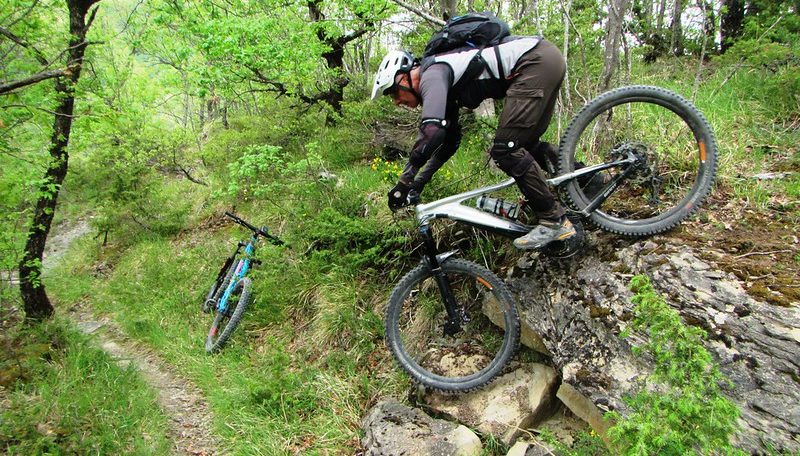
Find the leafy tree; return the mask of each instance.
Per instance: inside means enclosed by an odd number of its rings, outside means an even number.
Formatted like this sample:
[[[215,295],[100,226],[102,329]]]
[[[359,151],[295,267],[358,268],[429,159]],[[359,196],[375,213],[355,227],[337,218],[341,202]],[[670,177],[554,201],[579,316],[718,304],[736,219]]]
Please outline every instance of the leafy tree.
[[[67,149],[72,126],[75,103],[75,89],[81,75],[85,52],[89,44],[86,37],[98,10],[91,7],[99,0],[67,0],[66,18],[69,24],[69,36],[66,47],[55,57],[48,59],[43,51],[39,50],[28,37],[18,35],[5,26],[2,30],[2,35],[14,43],[9,53],[23,47],[41,66],[38,71],[0,84],[0,95],[11,96],[18,90],[49,79],[55,79],[55,109],[51,112],[54,116],[48,150],[50,159],[43,177],[38,181],[38,191],[22,259],[19,264],[20,290],[27,318],[40,319],[50,316],[54,311],[40,280],[42,259],[46,241],[52,222],[61,185],[67,175],[69,154]],[[43,7],[34,2],[29,4],[13,2],[12,14],[17,17],[9,22],[12,26],[22,23],[22,18],[30,16],[37,19],[50,13],[33,14],[34,9]],[[41,33],[45,29],[37,26],[29,28],[30,38],[43,39]],[[51,65],[61,63],[61,68],[50,69]],[[47,109],[42,106],[36,106],[41,109]]]
[[[153,11],[154,22],[179,38],[172,53],[180,58],[181,68],[190,71],[204,93],[222,92],[223,96],[234,97],[253,92],[269,92],[292,97],[308,105],[324,102],[336,112],[340,112],[344,89],[351,80],[344,68],[346,46],[367,36],[379,21],[386,18],[393,10],[384,0],[311,1],[304,3],[288,3],[271,0],[259,0],[254,2],[230,1],[223,6],[207,1],[189,3],[183,2],[154,2],[149,6]],[[163,43],[163,39],[150,42]]]

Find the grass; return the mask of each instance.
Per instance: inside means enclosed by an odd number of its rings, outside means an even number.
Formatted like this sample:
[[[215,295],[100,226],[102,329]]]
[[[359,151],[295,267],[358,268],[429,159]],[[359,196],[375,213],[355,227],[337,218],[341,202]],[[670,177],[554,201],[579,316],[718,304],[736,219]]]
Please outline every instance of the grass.
[[[377,310],[382,292],[366,280],[357,278],[345,268],[328,270],[308,269],[309,259],[302,256],[303,244],[292,250],[263,245],[257,254],[265,265],[254,269],[254,302],[229,346],[217,356],[206,356],[203,343],[211,318],[199,312],[199,306],[224,257],[233,249],[233,241],[245,233],[236,225],[216,232],[187,230],[176,238],[148,238],[118,252],[113,244],[99,250],[93,240],[82,240],[49,279],[49,289],[63,305],[79,298],[99,312],[112,315],[130,337],[146,342],[201,388],[208,399],[215,417],[214,430],[221,436],[227,450],[235,454],[350,453],[359,438],[359,422],[365,407],[376,397],[397,393],[404,384],[382,348],[382,323]],[[93,264],[114,263],[105,277],[93,278]],[[259,217],[249,208],[236,209],[249,220]],[[277,233],[292,239],[295,233]]]
[[[87,337],[70,328],[68,323],[59,319],[37,326],[17,328],[2,335],[4,348],[0,354],[0,369],[3,373],[0,393],[0,447],[6,454],[168,454],[171,444],[164,433],[168,420],[157,406],[154,392],[146,385],[134,368],[121,369],[101,350],[90,343]]]
[[[108,246],[88,237],[78,241],[45,281],[60,311],[79,299],[98,312],[112,316],[130,337],[146,343],[202,389],[214,414],[214,429],[227,451],[236,454],[353,454],[361,434],[359,421],[368,408],[381,396],[404,397],[410,381],[392,362],[382,340],[382,309],[395,280],[418,261],[413,235],[414,221],[393,217],[386,207],[386,168],[369,168],[380,152],[372,149],[360,119],[344,120],[335,128],[314,126],[319,118],[297,116],[289,125],[275,125],[263,119],[232,119],[232,129],[214,131],[202,152],[209,189],[176,179],[157,191],[152,200],[169,209],[158,233],[139,233],[131,222],[112,234]],[[796,202],[800,186],[797,178],[771,182],[753,181],[740,170],[768,170],[782,163],[797,163],[797,132],[772,125],[770,107],[741,93],[750,93],[759,80],[755,75],[738,74],[719,90],[725,72],[717,72],[702,83],[695,102],[714,126],[720,146],[720,187],[732,188],[732,197],[766,210],[778,194]],[[258,254],[264,265],[254,270],[254,300],[229,346],[217,356],[206,356],[203,344],[210,319],[198,309],[224,257],[245,233],[237,226],[219,227],[205,223],[230,208],[255,224],[267,224],[293,246],[289,250],[263,245]],[[22,392],[13,393],[11,407],[3,412],[3,432],[25,437],[14,445],[51,445],[54,452],[73,447],[35,429],[45,410],[27,406],[29,401],[43,405],[73,396],[86,401],[98,392],[79,388],[74,378],[52,372],[44,378],[46,389],[33,382]],[[337,180],[319,181],[316,169],[300,169],[284,176],[253,170],[247,182],[263,196],[227,193],[228,164],[252,144],[278,144],[296,159],[317,151],[323,158],[323,168],[337,174]],[[483,169],[492,129],[482,124],[467,130],[461,149],[439,173],[423,194],[427,200],[480,185],[499,182],[504,175]],[[163,454],[163,438],[149,423],[163,423],[163,417],[120,417],[109,411],[98,424],[65,418],[73,433],[103,440],[85,445],[130,444],[133,452]],[[442,228],[443,242],[459,239],[460,254],[497,270],[517,257],[506,241],[458,228]],[[666,86],[689,96],[693,77],[667,68],[637,68],[635,82]],[[155,410],[150,394],[131,372],[109,369],[97,378],[120,379],[121,385],[133,385],[102,406],[114,411],[125,394]],[[116,419],[131,419],[121,430],[152,436],[146,441],[124,436],[112,439],[106,423]],[[346,108],[355,116],[376,114],[377,108],[355,103]],[[501,445],[488,441],[486,454],[502,454]],[[85,344],[71,335],[67,340],[70,347]],[[556,143],[554,126],[547,135]],[[572,113],[559,119],[563,126]],[[72,206],[70,213],[83,212]]]

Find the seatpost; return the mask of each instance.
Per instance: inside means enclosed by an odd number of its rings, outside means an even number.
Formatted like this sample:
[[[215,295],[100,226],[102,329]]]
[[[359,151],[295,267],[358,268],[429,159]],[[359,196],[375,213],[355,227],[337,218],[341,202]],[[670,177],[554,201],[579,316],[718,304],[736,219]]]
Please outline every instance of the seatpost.
[[[448,318],[444,326],[444,334],[451,336],[461,331],[461,324],[463,320],[448,280],[441,268],[437,256],[437,251],[430,227],[426,222],[420,225],[419,231],[424,241],[426,253],[426,261],[429,265],[432,271],[441,294]]]

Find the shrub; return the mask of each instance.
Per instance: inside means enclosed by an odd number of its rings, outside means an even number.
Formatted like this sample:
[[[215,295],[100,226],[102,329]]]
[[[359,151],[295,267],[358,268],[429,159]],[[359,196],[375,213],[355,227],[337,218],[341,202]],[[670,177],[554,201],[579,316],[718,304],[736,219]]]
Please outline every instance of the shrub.
[[[376,220],[345,215],[335,209],[329,207],[323,209],[307,227],[307,237],[315,247],[314,258],[320,265],[320,270],[325,270],[335,265],[345,270],[366,272],[365,269],[379,267],[389,264],[402,255],[402,249],[407,239],[391,228],[382,228]]]
[[[645,331],[649,336],[647,344],[634,348],[635,352],[647,351],[655,360],[655,372],[645,381],[656,388],[644,388],[634,396],[625,399],[632,411],[626,420],[621,420],[609,430],[609,437],[628,454],[681,454],[737,453],[728,440],[737,429],[738,409],[721,391],[720,384],[727,381],[712,362],[711,356],[701,343],[706,333],[701,329],[684,325],[679,314],[666,303],[654,290],[647,276],[635,276],[631,282],[631,288],[636,294],[633,299],[635,305],[633,327]],[[612,412],[610,417],[619,420],[621,416]]]

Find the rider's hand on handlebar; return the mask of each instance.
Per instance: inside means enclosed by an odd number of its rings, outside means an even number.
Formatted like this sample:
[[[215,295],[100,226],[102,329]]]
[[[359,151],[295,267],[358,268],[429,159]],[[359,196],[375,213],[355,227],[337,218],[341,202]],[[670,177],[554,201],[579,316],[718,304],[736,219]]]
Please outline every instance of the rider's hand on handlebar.
[[[406,184],[402,182],[398,182],[388,193],[388,204],[389,208],[393,211],[397,210],[407,205],[408,205],[408,195],[411,188]]]

